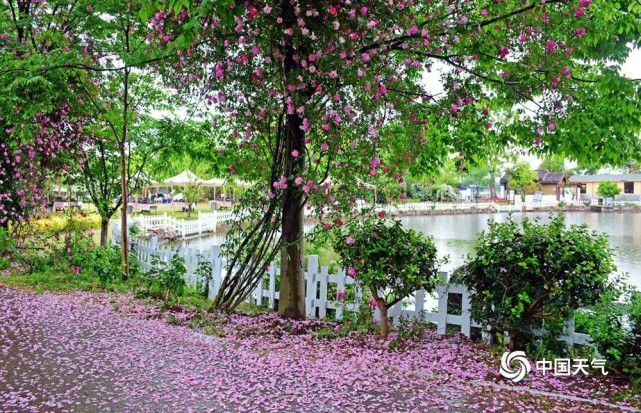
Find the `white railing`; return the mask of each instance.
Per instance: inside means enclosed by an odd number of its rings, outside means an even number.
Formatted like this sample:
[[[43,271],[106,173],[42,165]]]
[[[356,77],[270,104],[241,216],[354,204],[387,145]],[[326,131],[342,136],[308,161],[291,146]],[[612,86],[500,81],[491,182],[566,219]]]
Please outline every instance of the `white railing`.
[[[448,326],[456,326],[461,333],[468,337],[472,335],[472,328],[482,328],[470,316],[471,302],[469,292],[464,285],[448,284],[448,273],[440,273],[444,283],[436,287],[437,308],[432,311],[426,308],[430,294],[424,290],[417,290],[411,298],[395,305],[388,310],[388,315],[394,323],[398,323],[400,317],[418,318],[435,324],[438,334],[445,334]],[[363,291],[353,278],[347,275],[345,271],[339,268],[336,274],[330,274],[327,265],[319,266],[319,257],[310,254],[307,258],[305,305],[307,316],[311,318],[324,318],[330,316],[337,320],[341,320],[345,311],[357,311],[359,304],[370,305],[363,302]],[[227,269],[227,263],[221,256],[219,246],[212,246],[205,250],[164,246],[158,245],[158,238],[146,239],[135,239],[131,241],[132,251],[143,270],[148,271],[155,256],[167,263],[177,251],[185,260],[186,271],[185,278],[189,286],[195,287],[205,282],[209,283],[209,300],[213,299],[220,288]],[[276,282],[281,270],[272,262],[266,271],[262,280],[247,300],[274,309],[280,293],[276,288]],[[574,333],[574,320],[567,320],[563,334],[558,339],[566,342],[571,346],[575,344],[589,344],[592,340],[587,334]],[[449,314],[448,303],[452,294],[461,294],[461,305],[458,314]],[[196,271],[201,261],[207,261],[211,266],[211,274],[206,281]],[[353,291],[352,299],[347,302],[340,301],[329,292],[343,292],[349,289]],[[380,321],[380,314],[377,309],[374,315]]]
[[[434,203],[430,202],[412,203],[407,203],[401,204],[380,206],[375,208],[376,211],[384,211],[392,214],[416,211],[420,212],[441,211],[470,211],[481,210],[489,212],[520,212],[524,210],[534,210],[540,208],[559,207],[559,201],[542,201],[540,202],[530,202],[513,204],[498,204],[494,202],[464,203]]]
[[[168,216],[167,213],[160,215],[139,216],[130,218],[130,222],[137,225],[146,231],[153,228],[160,228],[173,231],[184,239],[186,236],[200,235],[207,232],[216,232],[218,225],[228,223],[237,218],[232,211],[217,212],[219,211],[205,212],[198,211],[196,219],[192,220],[178,219]]]

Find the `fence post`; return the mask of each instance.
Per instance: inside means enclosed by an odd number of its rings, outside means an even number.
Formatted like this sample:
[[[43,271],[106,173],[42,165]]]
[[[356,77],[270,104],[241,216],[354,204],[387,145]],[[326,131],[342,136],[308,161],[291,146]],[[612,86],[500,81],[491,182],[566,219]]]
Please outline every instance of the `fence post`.
[[[217,221],[218,210],[216,209],[214,209],[213,214],[213,232],[216,233],[217,231]]]
[[[561,339],[567,343],[569,347],[573,347],[574,345],[574,330],[575,324],[574,317],[572,316],[566,320],[564,324],[564,327]]]
[[[448,296],[448,292],[445,286],[437,286],[436,290],[438,294],[438,300],[437,329],[437,333],[443,335],[446,333],[447,319],[447,310]]]
[[[208,299],[213,300],[218,292],[221,286],[222,280],[222,261],[220,255],[220,247],[214,244],[211,248],[211,267],[212,271],[211,278],[209,282],[209,290]]]
[[[318,256],[314,255],[310,255],[308,258],[308,269],[305,279],[306,277],[307,282],[305,299],[306,305],[306,311],[307,317],[311,318],[315,318],[315,305],[317,290],[317,281],[316,277],[318,272]]]
[[[471,302],[468,289],[463,286],[462,303],[461,333],[465,335],[466,337],[470,338],[471,334],[471,313],[470,315],[471,307]]]
[[[274,262],[271,262],[269,266],[269,305],[270,309],[275,310],[275,296],[276,290],[275,286],[276,278],[276,267]]]
[[[425,302],[425,289],[421,289],[416,291],[415,296],[415,307],[416,317],[419,317],[424,318],[424,314],[423,314]]]
[[[319,318],[323,318],[326,317],[327,304],[328,276],[328,267],[324,265],[321,268],[320,275],[318,281],[320,281],[320,293],[318,305],[319,309]]]
[[[346,292],[346,280],[345,271],[339,267],[337,275],[338,279],[337,284],[337,292]],[[342,320],[343,316],[343,308],[345,305],[346,300],[347,302],[347,296],[343,301],[339,302],[340,306],[336,309],[336,313],[335,320]]]
[[[265,273],[263,273],[260,278],[257,286],[254,292],[255,296],[255,301],[258,306],[262,306],[263,304],[263,290],[264,292],[263,284],[265,276]]]
[[[198,234],[201,235],[202,235],[202,215],[200,209],[198,212]]]

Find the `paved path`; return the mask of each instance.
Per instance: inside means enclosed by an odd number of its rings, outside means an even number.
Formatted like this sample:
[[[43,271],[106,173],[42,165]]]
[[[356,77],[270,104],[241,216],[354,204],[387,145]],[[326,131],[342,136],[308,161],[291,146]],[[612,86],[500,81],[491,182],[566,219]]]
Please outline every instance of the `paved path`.
[[[384,352],[343,348],[340,341],[326,345],[313,338],[296,339],[312,349],[303,355],[300,347],[276,340],[262,346],[260,338],[245,341],[205,336],[182,327],[170,326],[160,321],[123,317],[107,308],[74,302],[58,295],[17,292],[0,286],[0,411],[5,412],[245,412],[296,411],[313,412],[378,411],[421,412],[449,410],[458,412],[487,411],[539,411],[550,399],[518,396],[512,405],[497,401],[502,390],[480,398],[483,388],[474,384],[467,386],[454,378],[448,381],[435,372],[425,371],[427,364],[417,365],[414,372],[407,372],[415,362],[416,354],[396,359],[398,371],[388,363]],[[605,411],[609,409],[573,401],[569,404],[563,402],[548,411]]]

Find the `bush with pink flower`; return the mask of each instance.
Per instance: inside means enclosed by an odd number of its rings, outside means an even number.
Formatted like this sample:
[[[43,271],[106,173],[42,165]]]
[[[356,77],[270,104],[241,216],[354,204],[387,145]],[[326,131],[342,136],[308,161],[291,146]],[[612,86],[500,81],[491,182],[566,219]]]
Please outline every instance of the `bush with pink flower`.
[[[422,288],[429,292],[435,288],[438,277],[438,270],[443,261],[437,258],[436,248],[432,239],[411,229],[403,228],[400,221],[383,219],[378,217],[370,217],[364,220],[352,223],[335,230],[333,241],[334,250],[340,255],[340,265],[347,269],[347,273],[351,276],[371,294],[372,298],[371,308],[378,308],[381,314],[381,335],[386,338],[389,331],[389,323],[387,317],[388,308]]]

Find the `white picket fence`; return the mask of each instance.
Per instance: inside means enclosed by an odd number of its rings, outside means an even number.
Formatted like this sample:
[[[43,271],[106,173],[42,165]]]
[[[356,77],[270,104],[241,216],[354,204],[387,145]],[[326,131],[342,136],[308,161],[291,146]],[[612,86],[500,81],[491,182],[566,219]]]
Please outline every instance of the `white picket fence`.
[[[434,310],[426,308],[429,294],[424,290],[417,290],[411,298],[397,304],[388,310],[388,315],[394,323],[398,323],[401,317],[418,318],[435,324],[438,334],[445,334],[448,326],[454,326],[463,334],[469,338],[472,334],[472,328],[482,328],[470,316],[471,301],[469,291],[462,285],[448,283],[448,273],[440,273],[444,283],[436,287],[435,293],[437,306]],[[353,278],[346,274],[344,270],[339,268],[336,274],[330,274],[327,265],[319,266],[319,257],[311,254],[307,258],[307,269],[305,273],[305,303],[307,316],[311,318],[325,318],[329,316],[341,321],[344,311],[357,311],[359,304],[370,305],[363,302],[363,291]],[[179,248],[159,245],[157,238],[147,239],[134,239],[130,245],[143,270],[148,271],[155,256],[168,263],[177,250],[185,260],[186,271],[185,278],[189,286],[194,287],[205,282],[196,272],[201,261],[208,261],[212,271],[209,280],[209,299],[213,299],[219,290],[227,269],[227,263],[220,255],[220,246],[212,246],[205,250],[197,250],[189,248]],[[276,279],[280,276],[280,268],[272,262],[266,271],[263,279],[249,297],[248,301],[274,309],[279,296]],[[592,340],[587,334],[574,333],[574,320],[568,320],[563,335],[558,339],[565,341],[571,346],[575,344],[589,344]],[[451,294],[461,294],[461,307],[457,314],[449,314],[448,303]],[[346,291],[351,284],[354,293],[349,302],[340,301],[334,295],[330,296],[329,291]],[[376,319],[380,319],[380,314],[377,309],[374,315]]]
[[[152,228],[161,228],[173,231],[184,239],[189,236],[198,235],[209,232],[216,232],[217,225],[232,222],[235,218],[233,211],[221,211],[204,212],[198,211],[196,219],[192,220],[178,219],[166,215],[168,214],[131,217],[130,222],[139,226],[145,231]]]

